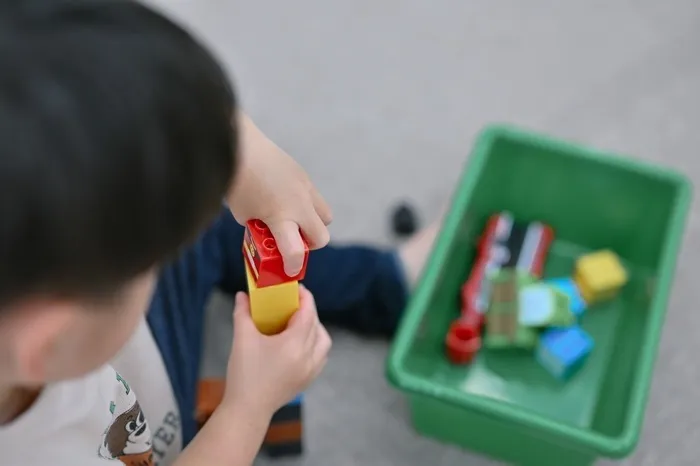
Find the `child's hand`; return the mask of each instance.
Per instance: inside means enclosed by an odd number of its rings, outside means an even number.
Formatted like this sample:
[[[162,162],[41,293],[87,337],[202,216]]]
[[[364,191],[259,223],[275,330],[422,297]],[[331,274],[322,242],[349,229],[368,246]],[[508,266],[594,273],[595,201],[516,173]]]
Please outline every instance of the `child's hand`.
[[[251,318],[248,297],[243,293],[237,293],[234,314],[234,339],[227,372],[227,385],[222,406],[227,404],[248,410],[253,410],[263,416],[271,416],[278,409],[304,390],[319,374],[325,365],[331,345],[331,339],[319,320],[313,296],[306,288],[300,285],[300,308],[291,319],[286,330],[275,336],[266,336],[258,332]]]
[[[329,242],[329,233],[327,228],[332,216],[330,208],[311,182],[303,168],[293,159],[264,135],[246,115],[240,115],[239,126],[242,138],[240,168],[228,197],[228,204],[236,220],[242,224],[251,219],[260,219],[269,227],[283,258],[285,272],[290,276],[296,276],[303,266],[304,254],[304,246],[299,230],[303,232],[310,248],[315,249],[324,247]]]

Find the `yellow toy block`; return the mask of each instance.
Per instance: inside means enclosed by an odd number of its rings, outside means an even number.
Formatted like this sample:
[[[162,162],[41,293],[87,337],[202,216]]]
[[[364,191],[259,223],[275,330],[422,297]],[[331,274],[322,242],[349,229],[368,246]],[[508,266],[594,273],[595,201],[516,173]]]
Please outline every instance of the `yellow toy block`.
[[[576,261],[574,279],[578,286],[581,295],[588,304],[596,303],[614,298],[619,291],[628,282],[628,275],[619,258],[615,253],[609,250],[601,250],[581,257]]]
[[[291,281],[277,285],[258,288],[253,274],[248,263],[245,264],[252,319],[260,332],[267,335],[272,335],[283,331],[289,320],[299,307],[299,286],[298,281]]]

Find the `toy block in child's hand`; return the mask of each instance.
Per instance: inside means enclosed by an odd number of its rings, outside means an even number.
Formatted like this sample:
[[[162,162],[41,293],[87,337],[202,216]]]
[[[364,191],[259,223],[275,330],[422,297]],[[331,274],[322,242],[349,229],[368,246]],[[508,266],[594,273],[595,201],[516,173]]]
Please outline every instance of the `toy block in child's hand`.
[[[252,319],[260,332],[269,335],[275,334],[284,330],[289,320],[299,307],[299,286],[298,282],[304,275],[308,260],[308,246],[304,239],[305,253],[302,270],[294,277],[290,277],[285,274],[282,257],[277,247],[275,240],[267,226],[261,220],[251,220],[247,222],[243,245],[243,249]]]
[[[282,332],[293,315],[298,309],[300,305],[299,285],[297,281],[291,281],[276,285],[260,288],[256,284],[254,276],[250,266],[245,264],[251,315],[253,322],[261,333],[268,335],[273,335]]]
[[[292,281],[301,281],[304,277],[308,260],[309,249],[307,242],[301,234],[304,245],[304,256],[302,269],[297,275],[290,277],[284,271],[283,259],[272,233],[264,222],[260,220],[249,220],[246,224],[246,228],[243,245],[243,254],[252,271],[256,286],[262,288],[281,284]]]

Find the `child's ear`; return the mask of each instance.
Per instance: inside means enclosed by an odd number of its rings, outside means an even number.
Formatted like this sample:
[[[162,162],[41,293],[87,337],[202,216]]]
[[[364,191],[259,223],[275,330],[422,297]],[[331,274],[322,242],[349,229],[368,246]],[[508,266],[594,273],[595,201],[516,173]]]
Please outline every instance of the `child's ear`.
[[[30,385],[42,385],[49,381],[52,356],[60,345],[61,340],[69,334],[68,330],[78,317],[78,312],[77,308],[66,303],[51,301],[43,301],[25,304],[21,309],[15,309],[8,326],[4,329],[8,332],[4,337],[8,343],[14,372],[13,376],[18,383]]]

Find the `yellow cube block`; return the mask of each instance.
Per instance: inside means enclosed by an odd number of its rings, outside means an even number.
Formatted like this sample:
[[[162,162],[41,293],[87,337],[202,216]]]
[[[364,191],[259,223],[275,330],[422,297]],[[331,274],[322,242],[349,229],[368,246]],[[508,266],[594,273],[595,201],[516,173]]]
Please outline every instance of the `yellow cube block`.
[[[291,281],[277,285],[258,288],[253,274],[249,265],[245,263],[252,318],[256,326],[261,333],[268,335],[276,334],[284,330],[289,320],[299,307],[299,286],[298,281]]]
[[[615,253],[609,250],[601,250],[581,257],[576,261],[574,277],[582,297],[588,304],[592,304],[614,298],[620,290],[628,281],[628,275],[619,258]]]

